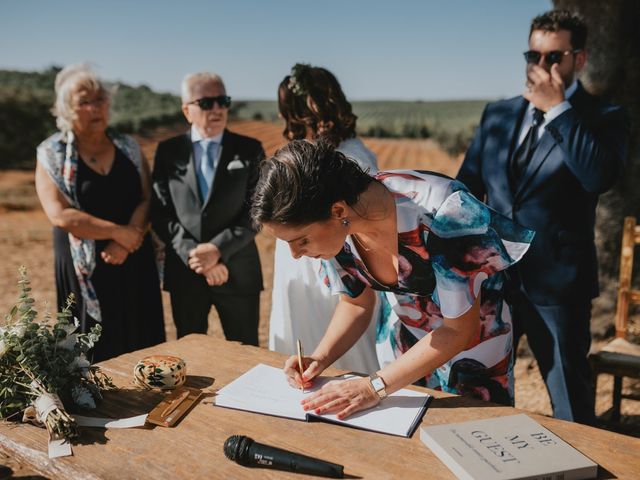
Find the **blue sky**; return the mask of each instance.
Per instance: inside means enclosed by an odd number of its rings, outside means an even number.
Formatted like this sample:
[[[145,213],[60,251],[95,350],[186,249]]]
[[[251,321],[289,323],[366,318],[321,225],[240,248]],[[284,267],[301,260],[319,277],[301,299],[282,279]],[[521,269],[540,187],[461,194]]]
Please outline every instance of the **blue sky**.
[[[426,0],[404,1],[352,0],[296,1],[284,0],[180,1],[13,0],[0,2],[0,69],[37,70],[50,66],[89,61],[103,78],[136,84],[146,84],[157,90],[178,93],[181,78],[188,72],[207,70],[218,72],[225,80],[229,94],[236,98],[273,99],[278,84],[297,61],[326,67],[336,75],[350,99],[392,99],[413,100],[499,98],[521,94],[524,81],[524,64],[521,53],[526,49],[529,24],[532,17],[553,7],[549,0]]]

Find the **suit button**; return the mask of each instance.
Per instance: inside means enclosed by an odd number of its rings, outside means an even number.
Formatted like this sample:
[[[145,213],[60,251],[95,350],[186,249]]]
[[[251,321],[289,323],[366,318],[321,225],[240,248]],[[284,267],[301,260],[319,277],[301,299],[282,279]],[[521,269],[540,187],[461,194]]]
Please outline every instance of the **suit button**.
[[[203,219],[204,218],[208,217],[208,212],[203,212],[202,215]]]

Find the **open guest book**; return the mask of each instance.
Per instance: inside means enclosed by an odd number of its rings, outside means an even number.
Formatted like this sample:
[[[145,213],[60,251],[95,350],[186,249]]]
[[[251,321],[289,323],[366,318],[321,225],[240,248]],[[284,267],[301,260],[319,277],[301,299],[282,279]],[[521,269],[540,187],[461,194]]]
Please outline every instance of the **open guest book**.
[[[337,419],[336,415],[329,414],[321,415],[303,411],[300,401],[306,396],[320,389],[323,385],[332,380],[348,381],[354,377],[318,377],[314,382],[314,387],[304,393],[300,390],[290,387],[281,369],[262,364],[258,365],[218,391],[214,401],[216,406],[224,407],[299,420],[307,421],[318,420],[376,432],[406,437],[411,436],[425,412],[431,397],[427,394],[407,389],[403,389],[390,395],[373,408],[354,414],[343,420]]]

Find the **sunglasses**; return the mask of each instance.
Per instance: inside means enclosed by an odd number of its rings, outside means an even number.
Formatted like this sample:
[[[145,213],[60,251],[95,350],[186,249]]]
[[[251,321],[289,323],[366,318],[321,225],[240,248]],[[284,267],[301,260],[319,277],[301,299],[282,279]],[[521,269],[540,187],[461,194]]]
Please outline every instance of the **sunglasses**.
[[[544,61],[549,67],[556,63],[560,63],[565,56],[573,53],[574,54],[583,51],[580,49],[573,50],[566,50],[564,51],[556,50],[545,53],[544,54],[538,51],[532,50],[527,51],[523,53],[525,60],[528,64],[539,64],[541,58],[544,57]]]
[[[201,110],[211,110],[216,103],[220,108],[229,108],[231,104],[231,97],[224,95],[219,95],[221,96],[204,97],[187,103],[190,104],[197,104]]]

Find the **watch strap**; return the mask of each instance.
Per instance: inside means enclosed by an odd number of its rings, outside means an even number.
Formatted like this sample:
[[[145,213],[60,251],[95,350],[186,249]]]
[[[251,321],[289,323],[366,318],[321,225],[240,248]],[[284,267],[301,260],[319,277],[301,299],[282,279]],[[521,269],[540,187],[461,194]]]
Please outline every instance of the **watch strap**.
[[[387,397],[386,386],[382,378],[374,374],[369,376],[369,380],[373,389],[381,400]]]

